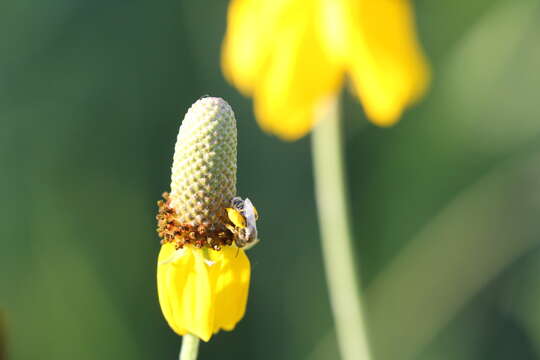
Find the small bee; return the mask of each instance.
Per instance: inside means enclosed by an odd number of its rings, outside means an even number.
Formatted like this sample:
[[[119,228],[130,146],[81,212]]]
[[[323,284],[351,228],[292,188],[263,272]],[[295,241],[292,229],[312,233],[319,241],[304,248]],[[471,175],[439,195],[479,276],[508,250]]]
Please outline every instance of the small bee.
[[[226,226],[234,235],[234,241],[238,248],[243,248],[248,249],[255,245],[259,241],[256,223],[259,217],[258,213],[251,201],[247,197],[244,201],[239,197],[234,197],[231,201],[230,207],[226,209],[228,217],[232,224],[227,224]]]

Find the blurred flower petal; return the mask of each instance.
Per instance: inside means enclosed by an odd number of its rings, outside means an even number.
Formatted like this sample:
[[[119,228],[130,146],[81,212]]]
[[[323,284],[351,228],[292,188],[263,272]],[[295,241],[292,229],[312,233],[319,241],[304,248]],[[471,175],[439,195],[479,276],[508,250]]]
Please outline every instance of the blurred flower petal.
[[[262,128],[287,140],[295,140],[309,132],[314,124],[314,109],[319,103],[338,92],[345,72],[351,75],[355,89],[363,104],[368,118],[378,125],[390,125],[397,121],[403,110],[423,94],[429,82],[429,69],[416,41],[412,11],[408,0],[313,0],[309,1],[289,0],[269,1],[235,0],[230,5],[227,30],[223,48],[223,69],[226,76],[243,94],[253,96],[256,116]]]
[[[376,124],[386,126],[396,122],[405,108],[420,97],[425,91],[430,77],[428,67],[416,40],[412,10],[408,1],[398,0],[357,1],[348,0],[349,14],[354,14],[348,17],[350,39],[349,46],[349,67],[355,88],[364,106],[367,116]]]
[[[227,79],[247,95],[251,94],[258,79],[259,73],[263,71],[268,57],[273,49],[274,33],[279,26],[280,17],[286,8],[288,1],[284,0],[277,0],[269,2],[250,0],[233,0],[228,11],[228,27],[223,45],[222,60],[222,66]]]
[[[283,24],[288,24],[274,34],[279,47],[276,51],[272,52],[266,71],[260,74],[260,79],[255,91],[255,112],[262,128],[287,140],[294,140],[305,135],[313,127],[314,117],[314,105],[337,92],[340,85],[344,69],[337,67],[324,49],[317,32],[314,13],[318,9],[312,4],[305,4],[294,11],[284,14]]]

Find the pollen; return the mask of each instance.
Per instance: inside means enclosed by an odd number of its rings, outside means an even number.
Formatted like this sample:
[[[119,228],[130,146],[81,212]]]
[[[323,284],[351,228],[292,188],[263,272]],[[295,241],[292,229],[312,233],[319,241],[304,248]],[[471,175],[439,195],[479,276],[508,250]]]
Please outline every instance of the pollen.
[[[222,230],[217,230],[218,226],[209,226],[203,223],[196,225],[189,223],[182,223],[178,221],[178,215],[174,209],[170,206],[170,195],[166,192],[162,194],[163,200],[157,201],[158,209],[158,213],[156,217],[157,223],[157,227],[156,231],[161,239],[161,244],[172,243],[177,250],[189,244],[199,248],[209,248],[219,251],[224,246],[228,246],[232,245],[234,238],[234,234],[226,228]]]

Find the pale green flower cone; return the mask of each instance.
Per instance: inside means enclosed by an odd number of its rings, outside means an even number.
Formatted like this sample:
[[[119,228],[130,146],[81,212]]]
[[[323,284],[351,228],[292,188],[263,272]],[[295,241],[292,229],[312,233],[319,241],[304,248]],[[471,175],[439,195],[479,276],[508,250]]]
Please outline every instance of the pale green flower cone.
[[[224,210],[236,193],[237,151],[237,132],[235,116],[230,106],[225,100],[215,97],[205,97],[200,99],[192,105],[186,114],[179,130],[175,150],[171,180],[170,207],[176,211],[179,223],[194,225],[203,225],[210,230],[219,230],[223,222]]]

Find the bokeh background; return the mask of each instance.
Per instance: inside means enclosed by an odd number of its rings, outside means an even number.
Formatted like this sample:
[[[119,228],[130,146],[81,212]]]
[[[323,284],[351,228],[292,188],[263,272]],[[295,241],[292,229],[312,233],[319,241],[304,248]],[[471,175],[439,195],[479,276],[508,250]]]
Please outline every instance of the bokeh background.
[[[226,98],[237,114],[239,131],[239,194],[253,198],[260,211],[262,242],[249,253],[254,269],[247,314],[232,333],[223,332],[201,347],[200,359],[338,359],[321,259],[313,187],[309,137],[290,144],[261,132],[254,119],[250,103],[225,82],[220,70],[220,47],[225,28],[227,1],[210,0],[166,1],[9,0],[0,2],[0,321],[10,359],[175,359],[181,341],[167,326],[159,310],[155,286],[155,263],[160,241],[154,231],[155,202],[168,187],[173,148],[180,121],[190,104],[205,93]],[[535,0],[419,1],[415,3],[420,38],[432,63],[435,78],[428,96],[393,128],[383,130],[368,123],[358,102],[344,91],[343,104],[350,203],[375,359],[540,359],[540,3]]]

